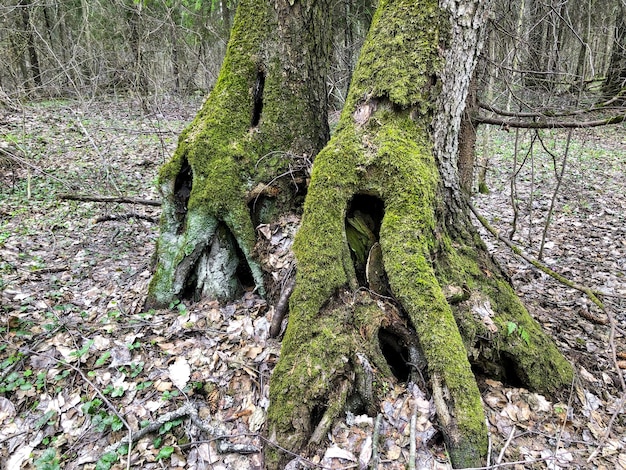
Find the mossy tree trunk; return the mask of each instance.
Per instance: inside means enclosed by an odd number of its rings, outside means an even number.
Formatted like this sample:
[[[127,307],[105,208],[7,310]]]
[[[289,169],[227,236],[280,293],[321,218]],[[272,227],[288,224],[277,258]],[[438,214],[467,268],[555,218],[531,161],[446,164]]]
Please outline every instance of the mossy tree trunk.
[[[281,356],[271,379],[268,431],[271,439],[296,452],[321,443],[334,420],[346,409],[375,414],[386,383],[420,377],[415,368],[423,365],[422,375],[427,379],[454,466],[481,466],[487,451],[487,433],[483,411],[472,365],[493,376],[543,392],[552,392],[572,380],[572,368],[524,308],[499,268],[495,265],[470,222],[456,167],[460,121],[480,42],[480,32],[488,2],[420,0],[380,0],[361,54],[337,131],[315,161],[301,225],[294,246],[298,270]],[[286,457],[273,450],[266,455],[269,468],[281,468]]]
[[[159,307],[184,298],[210,297],[225,300],[235,297],[243,287],[253,287],[264,293],[264,282],[261,269],[252,252],[256,241],[255,224],[292,209],[297,182],[305,180],[314,156],[328,140],[326,79],[328,54],[329,9],[323,0],[242,0],[239,4],[226,54],[216,85],[193,122],[182,134],[173,158],[162,169],[159,176],[159,185],[163,201],[161,232],[157,245],[155,273],[150,283],[146,308]]]

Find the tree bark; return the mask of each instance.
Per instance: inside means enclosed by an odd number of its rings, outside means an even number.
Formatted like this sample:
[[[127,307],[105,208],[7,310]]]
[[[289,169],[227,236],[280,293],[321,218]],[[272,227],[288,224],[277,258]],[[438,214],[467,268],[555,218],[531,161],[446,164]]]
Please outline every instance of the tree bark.
[[[242,287],[253,287],[263,293],[265,289],[261,267],[252,254],[256,242],[255,223],[259,222],[259,212],[273,213],[275,217],[292,209],[295,176],[307,176],[308,164],[328,140],[326,77],[329,41],[326,35],[329,9],[321,0],[290,1],[286,0],[243,0],[239,5],[224,61],[216,85],[194,121],[182,134],[172,160],[160,171],[159,182],[163,203],[161,234],[157,244],[156,270],[150,285],[146,308],[165,306],[176,299],[210,296],[224,300],[235,297]],[[269,184],[275,189],[270,197],[254,198],[248,208],[248,195]]]
[[[480,30],[487,2],[444,2],[445,12],[435,0],[381,0],[359,60],[336,134],[315,160],[302,223],[294,244],[298,270],[291,302],[289,323],[270,385],[269,436],[285,448],[298,452],[317,444],[344,409],[374,414],[387,383],[414,378],[414,364],[424,363],[438,417],[454,466],[481,466],[487,451],[487,435],[480,397],[471,365],[495,376],[545,392],[552,392],[572,380],[571,367],[521,304],[500,269],[495,265],[471,224],[455,166],[460,121],[480,42]],[[283,468],[286,458],[277,451],[267,451],[268,468]],[[519,334],[509,334],[511,323]]]
[[[237,295],[239,284],[248,282],[263,293],[265,280],[253,252],[256,239],[254,224],[264,216],[254,208],[260,206],[273,218],[293,209],[290,179],[279,176],[295,172],[308,177],[306,164],[323,147],[314,163],[301,226],[293,246],[298,268],[281,355],[271,379],[268,434],[284,448],[297,453],[320,444],[335,420],[346,409],[376,415],[381,397],[389,383],[426,377],[454,466],[481,466],[487,450],[487,431],[472,365],[490,375],[546,393],[570,382],[573,370],[527,312],[473,229],[457,171],[458,135],[471,78],[482,41],[481,31],[489,1],[380,0],[360,57],[336,133],[325,147],[328,136],[325,81],[327,75],[329,6],[318,0],[241,0],[218,82],[192,124],[181,135],[177,151],[159,175],[163,212],[156,256],[156,270],[150,285],[146,307],[166,306],[175,299],[209,296],[225,299]],[[287,457],[270,448],[265,455],[268,468],[283,468]],[[256,206],[246,204],[256,194],[269,195]]]
[[[478,115],[477,88],[477,78],[476,75],[470,84],[466,101],[465,111],[460,125],[459,136],[458,166],[461,189],[471,196],[474,173],[477,135],[477,129],[478,123],[473,119]]]
[[[40,88],[42,84],[41,75],[37,51],[35,47],[33,28],[31,22],[31,2],[28,0],[20,0],[19,5],[21,9],[23,31],[26,38],[30,69],[32,77],[35,87]]]
[[[603,92],[608,97],[623,95],[626,83],[626,6],[621,0],[619,8],[618,6],[615,30],[615,39],[607,72],[605,81],[603,85]]]

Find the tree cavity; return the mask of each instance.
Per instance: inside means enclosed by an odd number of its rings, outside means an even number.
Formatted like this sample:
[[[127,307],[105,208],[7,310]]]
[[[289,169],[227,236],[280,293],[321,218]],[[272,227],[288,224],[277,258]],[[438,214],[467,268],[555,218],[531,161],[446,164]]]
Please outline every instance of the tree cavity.
[[[253,90],[253,108],[251,120],[251,127],[257,127],[259,124],[263,107],[263,94],[265,82],[265,74],[263,70],[258,70],[256,79]]]
[[[184,224],[187,213],[187,209],[193,182],[193,174],[191,166],[186,158],[185,158],[182,163],[181,167],[175,179],[174,188],[174,193],[173,197],[174,205],[175,218],[177,226],[177,235],[181,234],[184,228]]]
[[[345,231],[355,271],[356,278],[359,285],[367,288],[381,295],[385,295],[388,291],[386,277],[383,266],[382,253],[379,242],[380,230],[384,213],[384,202],[376,196],[364,193],[358,193],[352,199],[348,207],[345,220]]]
[[[201,251],[197,256],[191,255],[194,264],[187,277],[181,293],[181,297],[195,302],[202,298],[214,298],[220,301],[227,301],[238,297],[246,290],[255,288],[255,284],[252,272],[234,236],[225,224],[219,223],[211,240]]]

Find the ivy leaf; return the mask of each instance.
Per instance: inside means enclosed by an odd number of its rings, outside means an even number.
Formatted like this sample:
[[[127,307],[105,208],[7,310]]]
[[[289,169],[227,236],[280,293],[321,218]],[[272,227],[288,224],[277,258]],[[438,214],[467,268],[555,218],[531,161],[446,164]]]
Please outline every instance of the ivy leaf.
[[[161,448],[157,456],[156,457],[157,462],[158,460],[170,457],[174,450],[174,446],[163,446],[165,447]]]
[[[530,336],[527,330],[526,330],[522,328],[520,331],[520,335],[523,340],[525,341],[528,346],[530,346]]]
[[[518,327],[516,323],[512,322],[507,322],[507,331],[509,336],[514,332],[516,331]]]

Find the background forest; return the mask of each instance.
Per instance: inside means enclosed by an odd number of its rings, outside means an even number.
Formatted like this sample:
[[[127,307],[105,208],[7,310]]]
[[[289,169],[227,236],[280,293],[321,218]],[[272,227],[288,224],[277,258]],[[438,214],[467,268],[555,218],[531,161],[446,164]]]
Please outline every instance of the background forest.
[[[268,380],[281,344],[268,335],[275,307],[250,291],[236,302],[220,306],[215,302],[173,303],[169,309],[142,311],[158,229],[159,201],[154,183],[159,166],[170,158],[181,130],[189,123],[217,78],[237,4],[230,1],[147,0],[4,0],[0,10],[0,468],[99,468],[124,467],[262,468],[263,458],[256,450],[270,444],[260,436],[268,400]],[[482,229],[489,248],[510,275],[515,289],[575,368],[578,377],[564,396],[546,397],[488,379],[480,382],[491,431],[493,463],[522,468],[626,468],[625,389],[626,269],[626,132],[626,2],[622,0],[494,0],[485,44],[467,106],[468,124],[460,157],[466,172],[460,176],[476,207],[506,241],[499,242]],[[373,441],[385,468],[449,468],[427,398],[417,388],[398,383],[384,400],[380,427],[368,416],[350,416],[334,427],[328,443],[309,464],[323,468],[368,468]],[[336,1],[333,16],[334,59],[328,79],[331,128],[343,106],[351,74],[375,7],[370,1]],[[278,278],[292,268],[291,241],[299,220],[280,226],[264,226],[266,269]],[[567,286],[515,256],[505,243],[521,245],[523,252],[571,280]],[[100,203],[62,199],[66,194],[113,197]],[[204,403],[193,420],[186,405],[191,399]],[[604,301],[601,309],[583,292],[587,288]],[[411,451],[409,434],[424,445]],[[509,334],[523,335],[512,323]],[[137,443],[129,452],[124,439]]]

